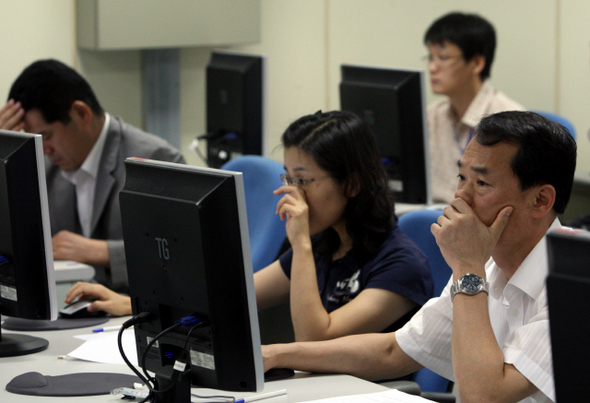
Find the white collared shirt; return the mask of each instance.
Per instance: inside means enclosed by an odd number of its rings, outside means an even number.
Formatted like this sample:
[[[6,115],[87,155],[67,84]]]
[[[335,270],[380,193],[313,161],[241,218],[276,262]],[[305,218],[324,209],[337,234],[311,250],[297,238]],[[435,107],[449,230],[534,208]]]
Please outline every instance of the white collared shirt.
[[[63,177],[72,183],[76,187],[77,207],[83,235],[88,238],[91,236],[92,222],[96,184],[100,163],[106,139],[106,135],[110,120],[109,114],[105,112],[105,120],[99,136],[90,152],[80,167],[77,171],[69,172],[61,171]]]
[[[540,390],[521,402],[551,402],[555,400],[547,299],[545,283],[548,272],[548,264],[546,240],[545,236],[529,254],[509,281],[501,270],[491,258],[486,265],[486,276],[490,284],[490,296],[488,300],[489,313],[494,334],[503,352],[505,363],[514,365],[516,369]],[[420,364],[449,379],[454,380],[451,351],[452,323],[453,308],[450,296],[451,279],[439,298],[430,299],[404,327],[396,332],[396,339],[402,350]],[[560,221],[556,218],[549,229],[561,228]]]

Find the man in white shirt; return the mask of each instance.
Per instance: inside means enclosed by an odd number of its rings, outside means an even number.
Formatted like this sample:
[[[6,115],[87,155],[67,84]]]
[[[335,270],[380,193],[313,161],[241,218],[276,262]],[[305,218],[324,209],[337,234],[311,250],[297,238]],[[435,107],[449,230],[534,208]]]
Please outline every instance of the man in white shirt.
[[[351,336],[326,342],[273,345],[262,348],[266,368],[283,367],[320,372],[342,372],[373,380],[396,378],[426,367],[455,381],[461,401],[555,401],[545,282],[547,271],[545,235],[549,229],[561,226],[556,216],[564,211],[570,196],[576,161],[576,144],[564,128],[534,113],[513,111],[495,114],[482,119],[458,164],[459,182],[454,199],[431,229],[452,272],[452,278],[440,297],[431,300],[401,329],[394,333]]]
[[[53,238],[53,252],[55,260],[72,260],[94,265],[96,270],[96,281],[116,290],[125,291],[127,286],[126,267],[118,195],[125,183],[125,171],[124,160],[128,157],[139,157],[184,163],[184,157],[174,148],[162,139],[125,123],[121,118],[111,116],[103,110],[89,84],[75,70],[56,60],[39,60],[26,67],[12,85],[7,103],[0,111],[0,128],[16,130],[23,129],[27,132],[42,134],[44,147],[50,216]]]
[[[431,174],[433,201],[447,203],[453,200],[456,182],[456,162],[461,156],[474,133],[474,129],[481,118],[490,114],[510,110],[524,110],[524,107],[493,87],[489,82],[496,44],[495,28],[486,20],[478,15],[454,12],[442,16],[431,24],[424,36],[424,43],[428,49],[428,68],[431,86],[434,93],[446,96],[428,106],[429,141]]]

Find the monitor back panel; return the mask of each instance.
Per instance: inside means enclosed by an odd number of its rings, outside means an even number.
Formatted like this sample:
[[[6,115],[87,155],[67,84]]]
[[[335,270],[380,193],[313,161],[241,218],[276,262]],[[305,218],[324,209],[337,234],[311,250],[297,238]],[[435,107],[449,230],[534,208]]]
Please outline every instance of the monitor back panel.
[[[578,231],[574,233],[551,232],[547,237],[548,243],[549,273],[547,284],[554,377],[557,402],[566,402],[583,401],[587,398],[590,381],[590,372],[588,368],[590,364],[590,235],[584,231]]]

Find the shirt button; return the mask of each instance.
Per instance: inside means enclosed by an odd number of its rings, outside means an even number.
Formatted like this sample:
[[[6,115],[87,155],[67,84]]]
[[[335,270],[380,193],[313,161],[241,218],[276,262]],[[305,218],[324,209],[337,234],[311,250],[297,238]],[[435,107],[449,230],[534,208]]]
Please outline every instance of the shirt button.
[[[511,309],[510,314],[514,317],[518,317],[519,315],[519,311],[515,309]]]

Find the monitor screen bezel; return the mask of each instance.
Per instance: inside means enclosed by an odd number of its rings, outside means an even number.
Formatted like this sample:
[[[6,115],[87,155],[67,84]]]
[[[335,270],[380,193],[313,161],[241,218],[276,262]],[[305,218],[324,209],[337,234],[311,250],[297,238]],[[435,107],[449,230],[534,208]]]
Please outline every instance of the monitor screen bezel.
[[[46,305],[44,313],[38,315],[34,314],[21,314],[20,311],[26,310],[27,301],[17,301],[17,309],[6,310],[0,306],[3,315],[28,319],[56,320],[58,315],[56,284],[54,267],[50,221],[45,170],[42,135],[4,130],[0,130],[0,136],[12,138],[23,143],[13,152],[16,152],[27,143],[32,141],[34,144],[35,160],[30,162],[36,164],[36,176],[30,186],[35,186],[38,191],[39,201],[39,208],[41,220],[38,236],[42,237],[44,260],[42,270],[36,269],[34,274],[43,276],[44,281],[39,286],[43,288],[36,291],[36,295],[47,294],[47,298],[44,302]],[[18,287],[25,287],[21,280],[12,291],[18,297]],[[13,248],[26,249],[27,245],[13,245]],[[11,155],[1,158],[4,165]],[[23,178],[19,176],[19,186],[27,185],[21,182]],[[9,205],[9,209],[22,207],[18,202],[19,206]],[[27,268],[28,275],[33,275],[32,268]],[[28,281],[26,287],[34,286]],[[11,222],[11,226],[18,225],[18,223]],[[0,301],[7,299],[0,296]],[[10,287],[6,284],[1,287]],[[16,265],[22,264],[15,261]]]
[[[266,59],[264,55],[222,50],[213,50],[206,68],[205,88],[206,94],[206,120],[207,162],[210,167],[218,168],[231,159],[241,155],[264,155],[266,144],[265,132],[266,124]],[[219,76],[225,76],[224,86],[232,83],[230,89],[224,88],[229,98],[225,101],[220,101],[220,83]],[[223,118],[219,116],[227,113],[231,116]],[[236,95],[238,99],[229,99]],[[230,112],[229,107],[234,107]]]

